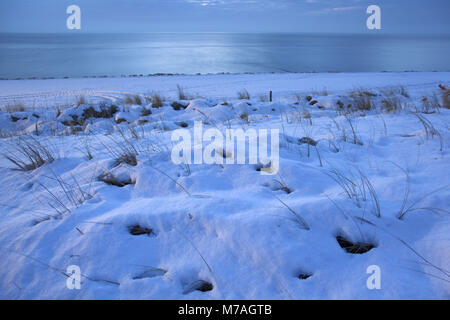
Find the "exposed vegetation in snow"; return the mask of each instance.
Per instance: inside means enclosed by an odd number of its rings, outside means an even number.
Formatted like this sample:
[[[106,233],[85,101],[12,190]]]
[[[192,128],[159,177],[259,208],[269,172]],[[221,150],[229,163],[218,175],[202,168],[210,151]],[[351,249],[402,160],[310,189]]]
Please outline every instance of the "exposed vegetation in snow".
[[[299,89],[276,94],[273,101],[244,81],[222,96],[214,92],[207,96],[184,84],[172,87],[172,94],[151,88],[137,92],[124,92],[103,100],[74,92],[67,101],[43,108],[18,95],[15,103],[4,97],[0,113],[0,252],[0,298],[42,298],[253,299],[305,299],[448,298],[450,292],[449,209],[450,189],[449,144],[450,138],[449,75],[444,73],[441,81],[408,84],[387,83],[383,87],[374,75],[376,85],[347,89],[330,86],[319,90],[299,83]],[[194,121],[225,134],[227,129],[280,129],[280,165],[277,175],[262,175],[261,166],[246,164],[175,164],[171,161],[172,133],[178,129],[194,130]],[[78,265],[83,275],[81,290],[69,290],[66,286],[66,267]],[[381,272],[381,290],[369,290],[366,285],[368,266],[379,265]],[[224,149],[220,157],[226,159],[234,155]],[[264,81],[264,74],[244,78]],[[235,83],[241,76],[228,75],[229,81]],[[340,81],[353,81],[352,75],[344,75]],[[205,77],[203,85],[214,85]],[[101,87],[103,79],[96,79]]]

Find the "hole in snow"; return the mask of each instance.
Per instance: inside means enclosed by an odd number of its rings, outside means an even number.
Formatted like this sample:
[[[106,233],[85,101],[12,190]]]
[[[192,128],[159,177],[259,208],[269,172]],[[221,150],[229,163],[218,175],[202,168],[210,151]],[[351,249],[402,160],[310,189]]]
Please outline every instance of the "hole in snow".
[[[274,184],[272,188],[273,191],[282,191],[286,193],[287,194],[289,194],[293,192],[292,189],[291,189],[282,181],[274,179]]]
[[[135,236],[144,235],[149,235],[147,236],[155,235],[155,234],[152,229],[144,227],[142,227],[139,225],[133,225],[128,227],[130,234]]]
[[[104,172],[106,173],[102,173],[98,178],[98,180],[103,182],[109,185],[111,185],[119,187],[123,187],[127,185],[131,185],[135,183],[129,178],[125,179],[120,179],[109,172]]]
[[[365,253],[369,251],[376,246],[374,245],[369,243],[365,243],[359,242],[354,243],[340,235],[336,237],[336,239],[340,246],[349,253],[354,254],[361,254]]]
[[[189,126],[188,123],[187,123],[183,121],[179,122],[176,123],[176,124],[181,127],[183,128],[187,128]]]
[[[189,285],[184,289],[183,294],[187,294],[192,292],[195,291],[207,292],[213,290],[213,285],[209,282],[202,280],[198,280],[196,281],[195,281]]]
[[[163,269],[157,268],[151,268],[141,273],[134,277],[133,276],[133,280],[137,280],[141,279],[158,277],[159,276],[164,276],[167,272],[168,271]]]
[[[35,226],[43,222],[51,220],[52,217],[51,216],[48,216],[44,217],[37,219],[32,222],[32,226]]]
[[[312,275],[313,274],[305,273],[300,273],[298,276],[299,279],[304,280],[305,280],[311,277]]]

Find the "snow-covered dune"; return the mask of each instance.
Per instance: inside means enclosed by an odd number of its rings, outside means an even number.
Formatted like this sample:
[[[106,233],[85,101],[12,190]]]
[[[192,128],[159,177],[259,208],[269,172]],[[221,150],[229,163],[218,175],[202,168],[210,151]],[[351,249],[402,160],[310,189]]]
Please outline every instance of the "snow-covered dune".
[[[356,74],[286,74],[220,75],[0,81],[0,298],[7,299],[442,299],[450,298],[450,152],[450,110],[448,104],[449,73],[360,73]],[[173,160],[174,132],[183,132],[194,137],[200,125],[203,133],[212,128],[226,137],[230,129],[279,131],[279,167],[275,175],[264,174],[265,167],[245,156],[246,164],[226,164],[235,151],[217,148],[224,163],[175,164]],[[210,142],[207,138],[201,145],[193,140],[192,149],[202,151]],[[80,270],[81,288],[73,288],[73,275]],[[273,101],[269,102],[269,91],[273,91]]]

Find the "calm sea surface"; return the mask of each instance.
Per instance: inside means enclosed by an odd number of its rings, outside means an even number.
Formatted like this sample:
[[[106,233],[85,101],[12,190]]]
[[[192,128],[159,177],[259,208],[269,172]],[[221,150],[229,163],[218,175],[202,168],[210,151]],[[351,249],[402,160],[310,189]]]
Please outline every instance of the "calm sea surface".
[[[37,77],[51,77],[114,76],[140,74],[169,73],[184,73],[188,74],[229,72],[233,73],[256,72],[343,72],[410,71],[450,71],[450,36],[396,36],[374,35],[318,35],[296,34],[255,34],[197,33],[181,34],[0,34],[0,78]]]

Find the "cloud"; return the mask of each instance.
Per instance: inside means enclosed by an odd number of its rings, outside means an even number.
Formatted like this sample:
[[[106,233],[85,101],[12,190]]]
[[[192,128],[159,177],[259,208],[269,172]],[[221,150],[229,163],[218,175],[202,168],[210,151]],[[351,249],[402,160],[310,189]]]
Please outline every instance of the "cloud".
[[[184,1],[189,3],[196,4],[203,6],[218,5],[225,5],[243,3],[257,3],[257,1],[253,0],[184,0]]]
[[[360,6],[343,6],[341,7],[326,8],[319,10],[317,10],[309,11],[308,14],[325,14],[332,13],[347,12],[349,11],[360,10],[364,8]]]
[[[290,5],[294,5],[299,3],[299,1],[293,0],[179,0],[179,1],[195,5],[204,7],[208,7],[221,6],[229,8],[242,8],[243,6],[250,7],[258,9],[267,8],[284,8]],[[308,0],[301,0],[304,1],[310,1]]]
[[[267,4],[276,4],[280,6],[284,6],[288,4],[296,4],[300,2],[314,2],[318,0],[302,0],[298,1],[294,0],[180,0],[189,3],[205,6],[214,5],[237,5],[248,4],[252,5],[259,6]]]

